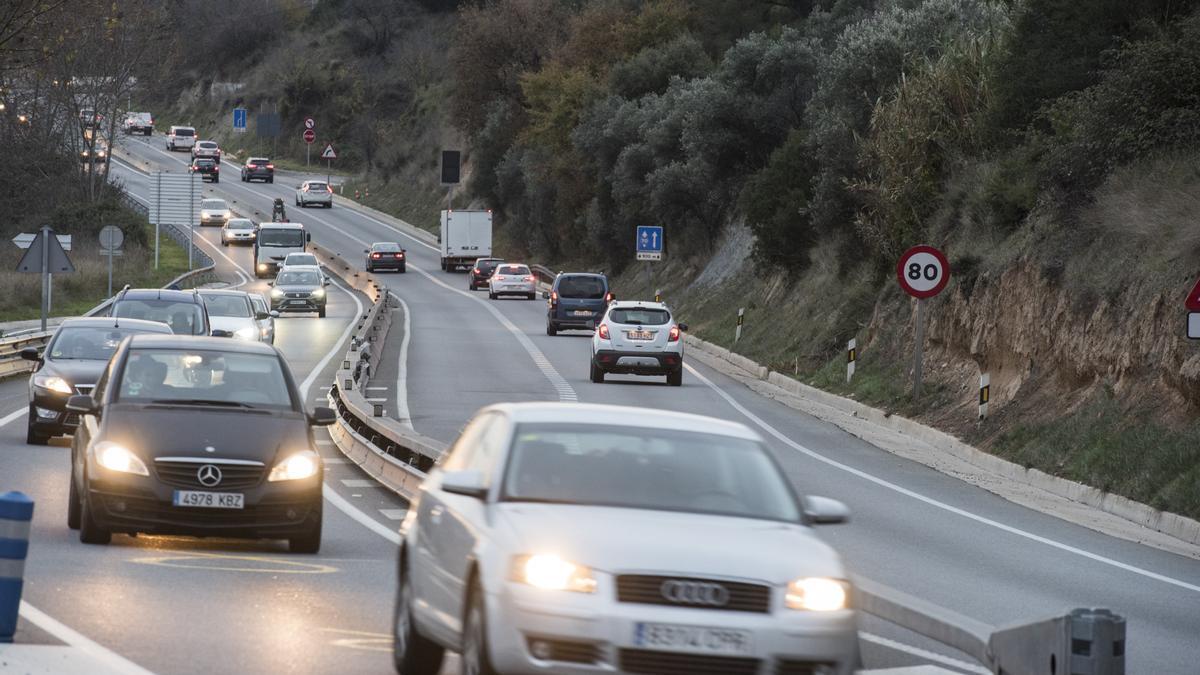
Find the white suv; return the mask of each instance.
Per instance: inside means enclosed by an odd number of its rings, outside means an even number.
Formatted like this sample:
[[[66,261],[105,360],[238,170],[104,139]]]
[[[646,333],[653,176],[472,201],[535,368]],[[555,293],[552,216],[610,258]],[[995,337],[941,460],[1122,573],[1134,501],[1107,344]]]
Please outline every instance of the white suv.
[[[687,325],[676,323],[668,307],[664,303],[632,301],[611,303],[593,335],[591,355],[590,374],[591,382],[602,383],[606,373],[641,375],[666,375],[668,385],[679,387],[682,383],[684,344],[682,333],[687,330]]]
[[[196,133],[194,127],[184,126],[171,126],[167,135],[166,142],[166,148],[171,151],[179,149],[189,149],[193,147],[196,140]]]
[[[332,208],[333,194],[332,190],[325,181],[309,180],[301,184],[295,191],[295,204],[303,208],[311,204],[317,204],[328,208]]]
[[[191,153],[193,159],[200,158],[210,158],[218,163],[220,162],[221,152],[217,143],[213,141],[202,140],[195,143],[192,148]]]

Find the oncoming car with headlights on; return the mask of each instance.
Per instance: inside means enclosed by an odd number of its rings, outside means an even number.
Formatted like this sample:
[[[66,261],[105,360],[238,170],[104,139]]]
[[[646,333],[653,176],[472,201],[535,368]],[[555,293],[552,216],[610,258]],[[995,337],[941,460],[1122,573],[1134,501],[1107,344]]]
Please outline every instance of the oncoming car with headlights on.
[[[205,304],[215,336],[219,330],[222,336],[254,341],[264,340],[259,322],[277,316],[279,312],[260,311],[255,308],[248,293],[235,290],[203,289],[199,293]]]
[[[232,216],[232,213],[224,199],[214,198],[201,199],[200,210],[200,226],[214,225],[223,226],[228,223]]]
[[[800,673],[849,675],[860,663],[853,591],[839,555],[813,533],[812,525],[845,521],[849,514],[844,504],[820,497],[799,498],[760,438],[743,425],[689,414],[615,406],[549,403],[491,405],[476,415],[424,481],[401,526],[398,593],[393,625],[395,667],[403,675],[435,675],[446,649],[461,651],[464,673],[554,673],[560,675],[611,673]]]
[[[282,270],[271,284],[273,287],[270,294],[272,310],[280,312],[316,312],[321,319],[326,316],[327,295],[325,288],[330,282],[317,267],[293,266]]]
[[[22,349],[21,358],[35,362],[29,382],[30,407],[27,422],[27,444],[45,445],[51,436],[73,433],[78,421],[78,415],[66,411],[65,406],[69,395],[90,393],[101,373],[123,339],[137,333],[172,334],[171,327],[161,322],[107,317],[66,318],[59,326],[42,352],[33,347]]]
[[[323,466],[310,427],[334,422],[333,410],[319,407],[307,415],[292,375],[282,356],[273,346],[218,338],[140,335],[123,342],[91,394],[68,398],[67,409],[82,415],[73,443],[67,520],[85,544],[107,544],[113,533],[179,534],[288,540],[292,552],[316,553],[321,543]]]

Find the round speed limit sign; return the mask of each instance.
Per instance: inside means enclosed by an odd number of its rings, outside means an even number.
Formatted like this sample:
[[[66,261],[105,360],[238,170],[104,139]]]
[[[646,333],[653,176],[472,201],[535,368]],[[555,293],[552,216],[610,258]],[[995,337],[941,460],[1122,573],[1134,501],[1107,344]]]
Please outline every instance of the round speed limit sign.
[[[901,256],[897,266],[897,276],[902,289],[910,295],[919,299],[925,299],[933,297],[940,293],[948,283],[950,272],[948,260],[942,252],[930,246],[921,245],[909,249]]]

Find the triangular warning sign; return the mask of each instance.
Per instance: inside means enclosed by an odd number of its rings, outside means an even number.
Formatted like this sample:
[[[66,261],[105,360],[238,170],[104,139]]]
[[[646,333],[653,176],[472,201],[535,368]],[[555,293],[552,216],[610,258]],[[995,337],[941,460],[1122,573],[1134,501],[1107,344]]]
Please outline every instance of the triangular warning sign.
[[[47,228],[39,231],[20,261],[17,267],[17,272],[30,273],[40,273],[44,271],[54,274],[67,273],[74,273],[75,269],[57,238],[53,235],[53,231]],[[47,240],[49,247],[45,271],[43,270],[43,246],[47,245]]]
[[[1186,300],[1185,305],[1188,310],[1194,312],[1200,312],[1200,280],[1198,280],[1189,293]]]
[[[323,151],[320,156],[321,158],[328,159],[333,159],[337,157],[336,153],[331,143],[328,143]]]

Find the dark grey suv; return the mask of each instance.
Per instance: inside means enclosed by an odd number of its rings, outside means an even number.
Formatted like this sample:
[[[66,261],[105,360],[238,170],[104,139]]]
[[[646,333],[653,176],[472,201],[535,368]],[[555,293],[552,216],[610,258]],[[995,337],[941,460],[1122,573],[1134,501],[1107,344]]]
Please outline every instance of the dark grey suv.
[[[614,298],[605,275],[592,273],[560,273],[556,278],[551,290],[542,295],[548,302],[546,330],[547,335],[554,336],[560,330],[576,329],[581,330],[593,330],[596,322],[602,318],[609,304]]]

